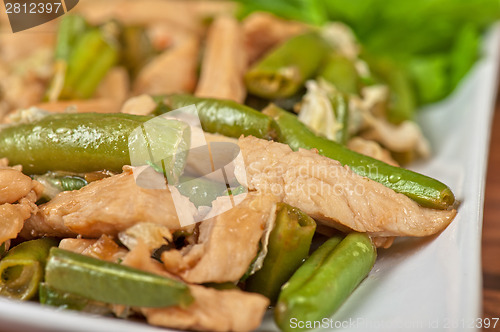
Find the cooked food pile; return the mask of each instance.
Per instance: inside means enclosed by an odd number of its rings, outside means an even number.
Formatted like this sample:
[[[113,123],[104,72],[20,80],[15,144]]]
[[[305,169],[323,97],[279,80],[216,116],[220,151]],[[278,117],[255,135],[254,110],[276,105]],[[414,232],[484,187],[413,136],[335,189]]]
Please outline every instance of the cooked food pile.
[[[387,60],[366,52],[351,29],[338,20],[320,26],[256,10],[265,3],[242,6],[227,1],[111,0],[85,0],[70,13],[33,31],[0,35],[0,89],[0,291],[1,296],[19,300],[37,300],[43,305],[124,318],[139,318],[157,326],[196,331],[250,331],[259,327],[267,310],[274,310],[275,323],[283,331],[293,330],[290,320],[315,321],[332,316],[367,275],[375,264],[377,248],[390,248],[395,238],[427,236],[441,232],[454,220],[458,205],[450,188],[440,181],[398,166],[432,154],[431,147],[413,118],[414,108],[406,78]],[[178,109],[194,109],[205,144],[205,151],[192,140],[196,133],[191,124],[170,118]],[[242,158],[235,158],[230,171],[217,160],[233,153]],[[159,180],[159,187],[144,185],[147,176]],[[145,137],[144,151],[133,147]],[[155,158],[164,151],[167,157]]]

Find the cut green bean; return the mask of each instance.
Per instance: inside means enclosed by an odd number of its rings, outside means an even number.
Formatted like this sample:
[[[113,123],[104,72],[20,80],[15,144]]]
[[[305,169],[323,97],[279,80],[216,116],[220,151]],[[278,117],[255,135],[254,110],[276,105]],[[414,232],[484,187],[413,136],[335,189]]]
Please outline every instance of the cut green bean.
[[[277,207],[276,221],[269,237],[268,252],[264,261],[261,269],[247,279],[245,290],[259,293],[269,298],[273,304],[278,296],[281,287],[291,276],[302,263],[304,259],[308,256],[310,246],[316,227],[315,221],[298,209],[284,203],[279,203]]]
[[[108,314],[112,314],[111,308],[107,305],[103,303],[90,300],[80,296],[65,292],[60,291],[49,286],[45,283],[41,283],[39,289],[39,300],[42,305],[47,305],[56,307],[66,309],[104,315]]]
[[[69,14],[62,17],[58,30],[55,54],[54,75],[49,89],[47,93],[47,99],[50,101],[57,101],[59,98],[64,85],[64,81],[67,73],[68,62],[70,58],[71,52],[76,42],[85,32],[88,28],[88,24],[82,16]]]
[[[388,120],[396,124],[398,124],[406,120],[413,120],[414,118],[416,106],[416,99],[414,89],[411,81],[408,75],[402,67],[393,61],[386,59],[368,59],[368,63],[375,76],[384,83],[388,85],[390,91],[389,102],[387,112],[387,116]]]
[[[353,61],[340,54],[331,54],[327,59],[319,74],[319,76],[336,87],[341,92],[347,94],[360,94],[361,80]]]
[[[282,288],[275,310],[275,321],[282,331],[306,330],[298,326],[295,330],[290,323],[294,319],[305,322],[320,321],[324,318],[329,318],[342,304],[368,274],[373,266],[376,258],[376,250],[369,237],[364,233],[350,233],[338,244],[338,238],[330,239],[322,246],[305,262]]]
[[[305,81],[315,75],[317,71],[328,51],[328,47],[325,41],[315,32],[310,32],[289,39],[270,52],[261,60],[251,67],[245,75],[245,82],[249,92],[258,96],[270,99],[291,97],[303,86]]]
[[[337,122],[341,125],[341,128],[336,132],[335,137],[335,141],[343,145],[345,145],[349,139],[349,102],[347,96],[341,93],[337,92],[332,96],[330,98]]]
[[[121,114],[80,113],[82,114],[54,114],[37,121],[25,124],[14,125],[0,130],[0,156],[8,158],[11,163],[23,165],[23,171],[29,174],[43,174],[49,171],[65,171],[77,173],[83,173],[102,170],[121,172],[122,166],[132,164],[129,152],[129,140],[134,132],[138,133],[137,129],[146,126],[148,147],[138,144],[138,148],[134,150],[135,167],[142,160],[145,166],[150,158],[163,153],[169,153],[176,158],[165,161],[167,169],[178,175],[182,172],[184,165],[183,152],[189,144],[190,131],[186,123],[174,120],[156,119],[153,123],[145,124],[152,117]]]
[[[193,302],[193,298],[187,285],[180,281],[164,277],[122,265],[108,262],[56,248],[53,248],[50,252],[46,268],[46,285],[56,290],[73,294],[92,300],[108,303],[144,307],[160,307],[177,306],[185,308]]]
[[[406,169],[389,165],[376,159],[365,156],[350,150],[340,144],[316,135],[298,120],[296,116],[272,105],[263,112],[274,118],[279,128],[279,141],[288,145],[295,151],[300,148],[309,149],[315,148],[322,155],[338,161],[343,165],[347,165],[356,173],[362,176],[367,177],[409,197],[425,207],[440,209],[446,209],[454,204],[455,198],[451,190],[446,185],[435,179]]]
[[[47,258],[50,248],[57,245],[57,241],[53,239],[43,238],[24,242],[11,249],[7,254],[0,262],[0,295],[15,299],[24,300],[28,300],[36,296],[40,282],[44,280],[44,270]]]
[[[107,45],[100,50],[98,55],[93,62],[92,65],[74,86],[73,91],[74,91],[70,98],[75,99],[88,99],[94,94],[101,81],[112,67],[117,63],[118,57],[118,52],[116,48],[109,45]]]
[[[218,133],[226,136],[238,138],[242,135],[246,136],[251,135],[259,138],[268,139],[276,137],[276,128],[272,118],[257,111],[247,106],[239,104],[230,100],[224,100],[209,98],[199,98],[191,95],[183,94],[175,94],[157,98],[161,102],[155,114],[158,115],[173,109],[177,109],[185,106],[194,105],[196,106],[203,130],[213,133]]]
[[[68,61],[67,73],[64,82],[60,97],[62,99],[85,99],[91,97],[97,88],[99,83],[113,65],[117,63],[118,59],[118,49],[116,44],[110,41],[110,37],[104,35],[103,29],[94,28],[85,33],[76,43]]]

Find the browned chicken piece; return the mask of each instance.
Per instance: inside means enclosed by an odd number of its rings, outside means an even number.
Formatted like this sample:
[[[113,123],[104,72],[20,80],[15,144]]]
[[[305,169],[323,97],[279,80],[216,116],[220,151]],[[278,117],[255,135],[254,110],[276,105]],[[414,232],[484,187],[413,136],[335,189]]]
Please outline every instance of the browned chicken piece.
[[[354,137],[347,142],[347,147],[352,150],[359,153],[382,161],[390,165],[399,166],[397,162],[393,159],[389,151],[380,146],[377,142],[361,138],[362,137]]]
[[[271,195],[263,195],[256,193],[249,193],[243,201],[231,209],[208,220],[203,221],[199,226],[199,236],[197,244],[185,247],[178,251],[174,250],[163,252],[162,259],[167,270],[179,276],[185,281],[195,283],[215,282],[219,283],[237,281],[243,276],[258,253],[260,241],[269,219],[274,217],[274,209],[278,199]],[[212,213],[217,210],[222,201],[230,198],[226,196],[218,198],[213,204]]]
[[[107,235],[103,235],[98,239],[77,239],[69,238],[61,240],[59,244],[59,248],[70,251],[89,256],[103,260],[114,262],[118,262],[121,258],[122,260],[128,252],[128,250],[119,246]]]
[[[83,236],[97,238],[104,234],[115,236],[119,233],[138,223],[149,222],[165,226],[172,231],[181,228],[170,192],[166,190],[145,189],[136,185],[132,171],[127,168],[123,173],[94,182],[77,191],[62,192],[49,202],[40,206],[38,213],[30,218],[25,224],[22,234],[28,237],[50,236],[65,237]]]
[[[95,94],[96,99],[104,98],[105,99],[109,99],[113,101],[118,105],[122,105],[128,97],[130,93],[130,89],[129,76],[126,69],[123,67],[113,67],[107,74],[100,83]]]
[[[68,111],[75,111],[79,113],[87,113],[91,112],[102,113],[116,113],[120,111],[121,104],[112,99],[108,98],[101,98],[97,99],[81,100],[59,101],[41,103],[35,106],[43,110],[56,113]]]
[[[25,220],[29,218],[31,214],[37,212],[37,207],[35,203],[40,196],[43,189],[40,184],[16,169],[5,167],[0,167],[0,244],[10,239],[15,239],[23,227]]]
[[[191,35],[190,37],[168,49],[148,63],[139,73],[133,88],[135,94],[165,94],[172,93],[193,92],[196,82],[196,73],[198,60],[199,46],[199,38]]]
[[[121,113],[137,115],[148,115],[152,113],[157,106],[157,105],[152,97],[146,94],[144,94],[139,96],[133,97],[127,100],[123,105],[120,111]]]
[[[245,160],[245,170],[241,164],[236,173],[239,180],[245,171],[249,190],[256,190],[262,193],[273,193],[287,203],[300,209],[312,217],[327,225],[343,230],[352,230],[368,233],[373,236],[427,236],[443,230],[453,220],[457,210],[436,210],[422,207],[408,197],[367,178],[361,177],[342,165],[337,161],[318,155],[317,152],[302,149],[295,153],[286,145],[250,137],[239,139],[239,145]]]
[[[230,99],[242,103],[246,96],[246,87],[242,79],[247,67],[246,53],[243,43],[243,37],[242,28],[235,18],[228,16],[218,16],[209,28],[201,71],[200,79],[196,89],[195,96],[224,99]]]
[[[248,55],[249,63],[253,63],[268,51],[275,46],[294,36],[303,32],[307,29],[305,25],[297,22],[293,22],[281,19],[269,13],[261,12],[257,12],[248,16],[243,22],[243,26],[245,45]]]
[[[268,298],[255,293],[247,293],[238,289],[230,290],[218,290],[197,285],[189,285],[191,293],[196,301],[186,308],[175,307],[161,308],[141,308],[137,309],[147,318],[148,324],[185,330],[206,331],[251,331],[258,327],[269,304]],[[160,264],[150,258],[147,248],[143,245],[139,245],[127,254],[122,264],[168,277],[171,277]],[[231,255],[222,259],[228,260]]]

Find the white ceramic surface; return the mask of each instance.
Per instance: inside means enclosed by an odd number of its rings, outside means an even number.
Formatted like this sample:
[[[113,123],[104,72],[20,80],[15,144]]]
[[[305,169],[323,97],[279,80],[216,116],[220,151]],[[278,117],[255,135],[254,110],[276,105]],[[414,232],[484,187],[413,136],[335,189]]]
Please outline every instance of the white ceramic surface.
[[[447,229],[437,236],[421,239],[403,239],[396,242],[389,250],[380,250],[377,262],[372,272],[328,323],[338,331],[428,331],[433,330],[462,331],[475,324],[474,319],[481,316],[481,279],[480,252],[485,177],[491,118],[493,113],[499,61],[500,25],[489,33],[484,45],[484,56],[453,96],[422,111],[419,116],[426,135],[432,143],[435,155],[428,162],[414,165],[413,169],[439,179],[450,186],[461,203],[457,217]],[[126,332],[169,331],[139,323],[110,318],[98,317],[42,307],[34,303],[21,303],[0,299],[0,331],[115,331]],[[277,330],[269,314],[259,330],[264,331]]]

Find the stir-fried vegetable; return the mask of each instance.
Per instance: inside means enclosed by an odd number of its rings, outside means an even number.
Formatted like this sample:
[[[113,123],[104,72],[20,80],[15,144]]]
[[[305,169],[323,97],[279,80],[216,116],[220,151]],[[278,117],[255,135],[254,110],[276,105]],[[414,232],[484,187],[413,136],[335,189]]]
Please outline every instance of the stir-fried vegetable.
[[[275,310],[275,320],[282,331],[291,331],[295,330],[290,323],[292,318],[298,321],[316,321],[330,316],[335,312],[351,293],[368,274],[373,266],[376,258],[376,250],[367,234],[351,233],[340,242],[339,237],[334,237],[327,241],[305,262],[282,288]]]
[[[161,307],[174,306],[187,307],[193,300],[187,285],[182,282],[114,263],[107,262],[97,259],[56,248],[50,251],[46,269],[46,285],[60,291],[74,294],[92,300],[116,304],[150,307]]]
[[[41,283],[39,289],[39,300],[41,304],[48,305],[60,308],[73,310],[93,313],[94,314],[112,314],[111,308],[104,303],[93,301],[83,297],[69,293],[60,291],[50,287],[45,283]]]
[[[9,250],[7,254],[0,262],[0,295],[15,299],[28,300],[36,296],[40,282],[44,280],[44,270],[49,252],[50,248],[57,245],[57,241],[53,239],[43,238],[24,242]]]
[[[340,92],[348,94],[359,94],[362,85],[360,76],[355,65],[352,60],[340,54],[331,54],[327,59],[319,74],[319,76],[335,86]]]
[[[152,117],[121,114],[106,114],[83,113],[79,114],[57,114],[48,116],[38,121],[25,124],[14,125],[0,130],[0,156],[9,158],[10,162],[23,165],[24,171],[29,174],[42,174],[48,171],[66,171],[80,173],[95,171],[104,169],[119,172],[124,165],[128,165],[131,161],[129,151],[129,137],[137,128],[141,128]],[[172,120],[166,120],[161,122],[156,121],[154,126],[148,126],[147,135],[154,135],[150,139],[152,151],[166,151],[177,157],[181,157],[186,147],[182,142],[187,142],[189,138],[189,127],[183,122]],[[142,164],[145,165],[150,156],[147,150],[137,152],[136,161],[142,158]],[[171,169],[176,169],[174,173],[179,174],[183,168],[183,162],[178,168],[179,158],[172,160]],[[162,127],[156,129],[156,125]]]
[[[326,42],[316,32],[312,32],[294,37],[278,47],[249,69],[245,76],[245,81],[249,92],[261,97],[271,99],[289,97],[296,93],[303,85],[306,80],[310,78],[316,73],[324,58],[328,50]]]
[[[341,163],[348,166],[355,172],[361,175],[383,184],[397,192],[402,193],[416,201],[423,206],[440,209],[446,209],[454,203],[455,199],[451,190],[444,184],[432,178],[413,172],[409,170],[392,166],[378,160],[354,152],[337,143],[316,135],[312,132],[293,115],[272,105],[263,112],[273,117],[279,126],[280,134],[279,141],[287,144],[294,150],[301,148],[311,149],[316,148],[321,155],[337,160]]]
[[[117,28],[113,23],[109,23],[100,28],[90,28],[82,17],[74,15],[70,15],[64,18],[59,29],[55,56],[56,60],[55,65],[55,75],[48,93],[48,99],[51,101],[62,99],[85,99],[91,97],[97,88],[100,82],[111,68],[117,63],[119,56],[118,46],[115,37]]]
[[[247,106],[239,104],[233,101],[208,98],[199,98],[191,95],[183,94],[173,94],[160,99],[162,102],[154,113],[158,115],[170,110],[192,105],[196,106],[203,130],[213,133],[218,133],[227,136],[237,138],[242,135],[251,135],[260,138],[268,139],[276,137],[276,130],[273,119]]]
[[[283,203],[279,203],[277,209],[276,220],[273,229],[270,234],[269,239],[268,252],[264,261],[262,268],[246,280],[246,290],[262,294],[269,298],[272,302],[275,302],[282,286],[302,263],[307,256],[316,227],[314,220],[298,209]]]

